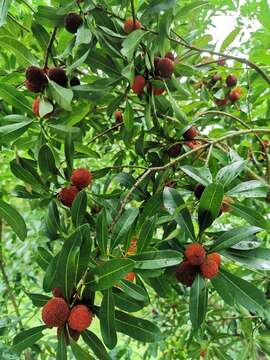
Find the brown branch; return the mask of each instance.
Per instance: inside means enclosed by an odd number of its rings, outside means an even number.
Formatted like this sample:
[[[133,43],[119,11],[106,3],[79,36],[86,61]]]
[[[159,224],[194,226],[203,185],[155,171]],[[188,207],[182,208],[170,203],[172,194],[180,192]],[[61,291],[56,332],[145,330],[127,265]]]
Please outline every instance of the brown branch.
[[[11,301],[15,311],[16,315],[18,319],[19,326],[21,330],[23,329],[23,325],[20,318],[21,318],[19,310],[19,307],[16,301],[16,298],[14,294],[10,285],[9,281],[5,268],[3,255],[2,240],[2,235],[3,225],[2,218],[0,218],[0,271],[8,293],[8,295]]]
[[[57,31],[57,27],[56,26],[51,34],[51,36],[47,47],[44,63],[44,64],[45,69],[48,65],[49,57],[50,56],[53,44],[54,41],[56,36]]]
[[[87,145],[89,145],[94,142],[99,138],[106,134],[123,125],[123,122],[122,122],[120,123],[119,123],[115,125],[110,128],[109,128],[102,132],[97,135],[88,142]]]
[[[136,27],[136,18],[135,9],[134,0],[130,0],[131,8],[133,23],[133,28],[135,31]]]

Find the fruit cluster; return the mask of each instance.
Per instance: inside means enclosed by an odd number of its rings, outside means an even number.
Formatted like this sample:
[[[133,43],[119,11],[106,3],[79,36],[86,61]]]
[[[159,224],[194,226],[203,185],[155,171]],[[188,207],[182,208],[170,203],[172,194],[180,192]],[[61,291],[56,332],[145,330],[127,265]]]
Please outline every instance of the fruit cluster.
[[[44,306],[42,310],[42,320],[49,328],[56,327],[58,337],[63,329],[68,331],[69,336],[73,338],[76,342],[79,338],[80,334],[87,329],[90,325],[92,321],[93,317],[93,313],[86,305],[80,304],[70,307],[62,295],[60,288],[54,288],[53,293],[54,297],[47,302]],[[66,338],[66,342],[68,343],[68,338]]]
[[[232,75],[228,75],[226,79],[225,80],[225,84],[222,83],[222,78],[219,74],[215,74],[206,85],[209,89],[211,89],[214,94],[214,99],[216,105],[220,107],[227,105],[229,101],[233,103],[237,102],[240,98],[242,94],[241,88],[240,87],[236,87],[238,81],[236,76]],[[225,90],[225,95],[223,98],[219,98],[215,96],[215,94],[221,89]]]
[[[70,178],[71,186],[69,186],[62,188],[58,195],[59,200],[66,206],[70,208],[72,204],[80,190],[90,185],[92,181],[92,174],[88,169],[84,168],[80,168],[73,170],[73,171]]]
[[[219,268],[221,264],[221,255],[215,252],[207,255],[205,249],[201,244],[197,243],[193,243],[188,245],[185,250],[184,254],[186,259],[178,265],[176,269],[176,277],[178,281],[187,286],[191,286],[197,274],[200,273],[203,278],[208,279],[214,278],[218,274]]]
[[[196,140],[194,140],[198,135],[199,134],[198,130],[195,126],[191,126],[183,133],[183,137],[185,141],[183,142],[184,144],[192,149],[197,147],[201,145],[201,142]],[[182,143],[176,143],[168,148],[167,153],[171,158],[175,158],[181,154],[182,147]]]

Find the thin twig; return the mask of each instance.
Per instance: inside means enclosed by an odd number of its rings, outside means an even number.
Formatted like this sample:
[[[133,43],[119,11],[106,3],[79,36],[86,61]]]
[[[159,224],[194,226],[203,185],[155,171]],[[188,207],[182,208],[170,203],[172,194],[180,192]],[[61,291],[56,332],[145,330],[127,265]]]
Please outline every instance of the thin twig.
[[[131,8],[133,23],[133,28],[135,31],[136,27],[136,16],[135,9],[134,0],[130,0]]]
[[[94,142],[99,138],[110,132],[119,127],[123,125],[123,122],[119,123],[113,126],[98,134],[87,143],[87,145],[89,145]]]
[[[45,69],[48,65],[49,57],[51,53],[52,48],[54,40],[55,40],[57,29],[57,27],[55,27],[51,35],[47,48],[45,58],[44,65]]]

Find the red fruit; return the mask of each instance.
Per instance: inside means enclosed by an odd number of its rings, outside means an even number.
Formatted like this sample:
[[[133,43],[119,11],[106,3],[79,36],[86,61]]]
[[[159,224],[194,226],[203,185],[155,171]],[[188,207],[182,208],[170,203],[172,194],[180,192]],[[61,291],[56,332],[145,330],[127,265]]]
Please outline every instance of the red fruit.
[[[215,84],[216,82],[221,80],[222,79],[220,75],[219,74],[215,74],[214,76],[213,74],[212,80]]]
[[[228,101],[228,98],[226,97],[223,99],[219,99],[215,98],[214,100],[216,105],[220,107],[222,107],[226,105]]]
[[[124,278],[125,280],[133,282],[135,278],[135,273],[133,272],[129,272]]]
[[[68,78],[67,78],[65,70],[60,67],[54,67],[49,69],[48,74],[49,79],[53,81],[59,85],[63,87],[67,87],[68,82]]]
[[[80,79],[79,78],[74,76],[74,78],[73,76],[70,80],[70,86],[76,86],[80,85]]]
[[[47,326],[52,327],[60,327],[64,325],[68,318],[70,313],[70,311],[68,306],[64,299],[56,297],[51,299],[50,299],[43,308],[42,311],[42,319]]]
[[[92,181],[92,174],[88,169],[84,168],[79,168],[73,171],[70,179],[72,184],[73,185],[75,186],[80,190],[90,185]]]
[[[167,58],[174,62],[175,60],[174,54],[171,52],[169,52],[165,54],[165,58]]]
[[[205,258],[205,251],[202,245],[198,243],[192,243],[187,246],[184,254],[188,261],[193,265],[200,265],[204,262]]]
[[[201,184],[197,183],[199,184],[196,184],[194,189],[194,193],[197,199],[200,199],[205,188],[205,186]]]
[[[194,149],[202,145],[200,141],[192,140],[188,140],[190,141],[185,141],[184,144],[189,147],[189,148]]]
[[[79,191],[76,186],[72,186],[68,187],[62,188],[58,195],[59,200],[66,206],[71,208],[73,202],[77,195]]]
[[[198,135],[198,131],[196,127],[195,126],[191,126],[183,135],[183,136],[186,140],[190,140],[194,138]]]
[[[25,85],[29,91],[36,93],[41,92],[43,89],[43,85],[38,84],[34,84],[30,82],[27,80],[25,80]]]
[[[162,94],[165,90],[165,87],[163,85],[163,80],[161,78],[157,77],[153,79],[156,82],[158,82],[157,86],[155,83],[149,83],[148,86],[148,90],[151,94],[152,93],[157,96]]]
[[[54,297],[63,298],[64,298],[64,297],[60,288],[58,287],[52,289],[52,293]]]
[[[42,87],[47,83],[47,79],[44,73],[44,70],[36,66],[31,66],[27,68],[26,73],[26,80],[32,84],[36,86]]]
[[[228,96],[232,103],[236,102],[241,96],[241,90],[238,86],[238,88],[236,88],[229,93]]]
[[[201,275],[205,278],[208,279],[214,278],[218,273],[218,267],[217,263],[213,260],[212,260],[207,257],[203,263],[200,266]]]
[[[116,111],[114,114],[116,122],[117,123],[118,123],[122,122],[123,118],[122,116],[122,112],[120,111]]]
[[[83,24],[83,20],[81,16],[79,14],[72,12],[65,16],[64,21],[65,29],[69,32],[75,34],[80,26]]]
[[[182,145],[180,144],[174,144],[176,145],[172,145],[167,151],[167,154],[170,156],[168,157],[175,158],[181,154]]]
[[[144,88],[146,83],[145,78],[141,75],[136,75],[134,79],[133,86],[132,84],[132,89],[136,94],[141,95],[143,94]]]
[[[141,23],[137,20],[135,20],[135,25],[133,19],[134,18],[129,18],[125,20],[124,25],[124,29],[127,34],[128,34],[134,31],[135,30],[140,29],[141,27]]]
[[[77,305],[71,309],[70,314],[68,318],[68,324],[70,328],[79,332],[83,332],[85,329],[89,327],[92,321],[93,315],[91,311],[89,310],[87,306],[83,305]]]
[[[35,116],[39,117],[39,98],[37,97],[34,101],[32,105],[32,109]]]
[[[156,71],[157,71],[158,65],[158,64],[161,59],[160,57],[155,57],[154,60],[154,66]]]
[[[237,80],[236,76],[232,75],[229,75],[226,79],[226,83],[228,87],[233,87],[237,84]]]
[[[129,247],[127,253],[127,255],[131,255],[136,253],[137,251],[137,241],[136,239],[132,239]]]
[[[159,60],[157,64],[157,70],[160,76],[164,77],[165,78],[170,78],[174,71],[174,65],[173,61],[172,61],[168,58],[163,58]]]
[[[207,257],[208,260],[212,260],[216,262],[217,266],[220,267],[221,263],[221,257],[219,253],[216,252],[209,254]]]
[[[189,261],[185,260],[184,260],[177,266],[176,271],[176,277],[178,280],[178,281],[187,286],[191,286],[196,276],[197,271],[198,273],[197,267],[192,265]]]

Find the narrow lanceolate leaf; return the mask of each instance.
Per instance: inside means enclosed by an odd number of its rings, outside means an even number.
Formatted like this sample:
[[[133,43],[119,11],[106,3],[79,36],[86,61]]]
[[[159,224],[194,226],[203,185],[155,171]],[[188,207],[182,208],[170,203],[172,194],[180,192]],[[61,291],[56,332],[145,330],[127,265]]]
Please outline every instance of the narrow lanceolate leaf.
[[[236,303],[238,303],[250,311],[257,314],[262,317],[269,316],[269,305],[266,300],[264,293],[256,287],[243,279],[236,276],[224,270],[220,270],[219,275],[212,280],[214,285],[220,281],[223,281],[226,287],[226,292],[229,292],[233,297]]]
[[[132,316],[120,311],[116,311],[115,316],[116,330],[133,338],[136,340],[144,342],[155,342],[161,340],[163,336],[158,327],[150,321]]]
[[[22,42],[16,39],[15,36],[13,37],[5,35],[1,35],[3,36],[0,36],[0,43],[1,47],[5,47],[6,50],[10,50],[10,52],[14,54],[19,63],[26,66],[35,65],[37,64],[37,59],[31,54],[31,50],[25,46]],[[1,6],[0,9],[1,11]]]
[[[24,241],[27,235],[27,230],[25,222],[21,215],[18,212],[18,211],[4,201],[0,200],[0,218],[2,218],[12,229],[21,240]]]
[[[215,240],[214,244],[211,246],[210,251],[213,252],[219,251],[223,249],[226,249],[238,243],[247,239],[252,235],[260,231],[261,231],[261,229],[257,227],[251,226],[252,227],[244,226],[242,227],[236,228],[228,231],[224,233],[219,237]]]
[[[49,87],[52,94],[54,100],[56,101],[59,106],[65,110],[70,111],[72,110],[71,103],[73,96],[73,92],[71,89],[67,89],[50,80],[49,81]]]
[[[117,336],[115,326],[115,307],[114,296],[112,292],[112,289],[108,289],[103,291],[103,297],[101,305],[99,314],[101,331],[102,337],[104,342],[106,346],[110,349],[114,348],[117,343]]]
[[[140,42],[146,34],[148,32],[145,32],[139,29],[129,34],[127,38],[123,41],[122,45],[123,47],[121,51],[122,54],[127,57],[128,60],[130,61],[132,57],[135,50]]]
[[[111,360],[111,358],[107,352],[103,344],[97,336],[92,332],[88,330],[87,330],[82,333],[82,335],[83,341],[88,345],[96,356],[97,359],[107,360]]]
[[[83,349],[71,338],[69,338],[69,341],[71,346],[72,352],[77,360],[95,360],[87,351]]]
[[[208,292],[206,286],[205,281],[198,273],[192,285],[190,293],[190,301],[189,306],[190,318],[194,329],[196,330],[200,327],[203,322],[205,318],[207,307]]]
[[[22,112],[24,112],[28,113],[32,116],[32,109],[30,104],[26,97],[14,87],[8,84],[6,84],[2,82],[0,85],[0,97],[4,100],[9,104],[10,104]]]
[[[191,217],[189,212],[186,206],[185,205],[184,201],[178,191],[172,188],[166,187],[165,188],[163,193],[163,197],[164,205],[168,212],[172,215],[175,220],[180,226],[185,233],[187,238],[189,238],[193,240],[195,239],[194,227],[193,226]],[[182,210],[178,210],[179,207]]]
[[[247,163],[247,162],[243,160],[238,160],[240,161],[237,161],[220,169],[216,176],[216,182],[217,182],[223,185],[224,188],[230,184],[244,169]]]
[[[27,293],[28,296],[31,300],[34,306],[39,307],[43,307],[51,298],[51,297],[41,294]]]
[[[126,258],[120,259],[115,259],[107,261],[99,265],[90,272],[90,278],[87,282],[92,288],[94,290],[104,290],[109,288],[118,283],[128,272],[132,271],[135,264],[133,260]]]
[[[57,270],[56,268],[59,256],[59,252],[55,257],[52,258],[46,270],[45,277],[44,275],[43,282],[43,287],[44,291],[49,292],[51,291],[55,283],[56,278]]]
[[[77,228],[75,232],[67,239],[66,239],[58,258],[56,269],[58,285],[60,286],[63,293],[66,298],[69,298],[74,287],[76,287],[79,276],[78,273],[83,274],[87,267],[87,263],[84,262],[82,268],[79,260],[82,255],[86,256],[85,254],[81,254],[84,241],[88,242],[89,224],[85,224]]]
[[[73,167],[73,163],[74,149],[74,144],[72,138],[72,134],[68,133],[67,133],[65,138],[64,149],[66,161],[69,169],[69,171],[70,173]]]
[[[252,268],[263,270],[270,270],[270,250],[266,248],[256,248],[258,249],[246,250],[230,249],[224,250],[220,253],[224,256],[236,262],[238,262],[244,264],[249,267]]]
[[[157,219],[157,216],[155,216],[150,219],[147,219],[144,223],[141,229],[139,238],[137,242],[137,253],[139,254],[145,250],[147,248],[151,241],[153,237],[153,234],[154,232]]]
[[[136,312],[140,310],[145,307],[145,303],[141,302],[138,301],[130,297],[119,289],[114,287],[113,290],[114,297],[115,301],[115,303],[118,309],[129,312]]]
[[[52,254],[46,249],[42,247],[38,247],[36,260],[39,266],[40,266],[45,272],[53,258]]]
[[[129,231],[131,227],[138,215],[139,211],[138,209],[134,208],[133,209],[129,209],[125,211],[114,227],[111,240],[111,249],[112,249],[121,242],[122,239],[126,238]]]
[[[270,230],[270,223],[256,210],[252,208],[243,205],[239,203],[231,205],[232,212],[231,210],[232,215],[234,215],[244,219],[251,225],[253,225],[259,227],[268,231]]]
[[[143,287],[139,286],[139,285],[127,280],[121,280],[120,283],[121,290],[127,294],[129,296],[135,299],[136,300],[146,303],[147,302],[149,302],[149,297],[147,293]]]
[[[196,181],[197,181],[197,183],[207,186],[212,182],[212,177],[211,173],[208,168],[202,167],[204,168],[196,168],[192,166],[188,165],[186,165],[179,168],[187,175]]]
[[[228,48],[230,44],[233,43],[233,42],[238,35],[241,30],[241,28],[237,28],[235,29],[227,35],[222,44],[220,50],[221,52],[225,52],[223,51],[226,50],[227,46]]]
[[[2,27],[6,22],[8,11],[8,10],[11,0],[2,0],[0,3],[0,27]]]
[[[107,254],[108,246],[108,226],[107,221],[106,210],[104,209],[98,214],[96,222],[96,237],[97,243],[102,255],[106,255]]]
[[[162,268],[169,267],[179,264],[182,258],[182,254],[179,252],[172,250],[162,250],[158,251],[155,251],[142,253],[131,257],[135,262],[136,260],[135,268],[138,269],[158,269]]]
[[[34,327],[34,328],[23,331],[16,336],[13,341],[13,346],[12,344],[11,350],[19,353],[36,343],[37,341],[43,337],[43,333],[41,332],[47,327],[45,326],[37,326],[39,327]]]
[[[79,192],[74,201],[72,204],[71,211],[71,217],[73,222],[75,226],[77,226],[81,225],[84,221],[86,213],[87,205],[87,196],[85,191],[83,190]]]
[[[22,117],[22,121],[6,125],[0,127],[0,142],[6,143],[15,140],[20,137],[23,133],[27,131],[27,130],[33,122],[33,120],[30,120],[25,117]]]
[[[265,183],[261,181],[256,180],[252,180],[250,181],[242,182],[234,187],[225,193],[230,196],[239,196],[247,198],[253,197],[256,198],[266,197],[269,190],[269,186]]]
[[[59,336],[58,338],[57,351],[56,356],[56,360],[67,360],[67,347],[65,337],[65,331],[61,331]]]
[[[202,231],[209,227],[217,217],[219,213],[223,197],[224,192],[223,191],[223,186],[220,184],[209,184],[204,191],[201,197],[198,212],[198,219],[201,232]]]
[[[58,170],[56,166],[54,155],[51,149],[48,145],[45,144],[40,148],[38,156],[38,161],[39,167],[41,172],[45,174],[57,174],[58,172]]]
[[[60,228],[60,218],[57,206],[55,200],[52,200],[49,205],[48,212],[45,220],[46,222],[47,228],[48,228],[50,232],[57,233],[57,232]]]

